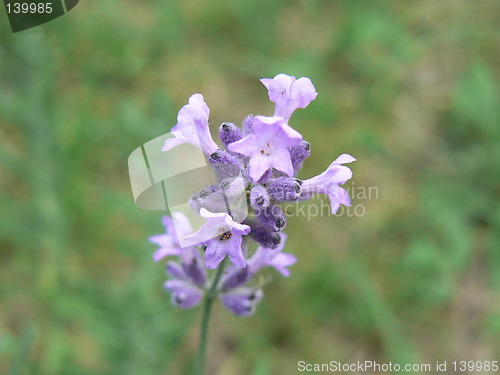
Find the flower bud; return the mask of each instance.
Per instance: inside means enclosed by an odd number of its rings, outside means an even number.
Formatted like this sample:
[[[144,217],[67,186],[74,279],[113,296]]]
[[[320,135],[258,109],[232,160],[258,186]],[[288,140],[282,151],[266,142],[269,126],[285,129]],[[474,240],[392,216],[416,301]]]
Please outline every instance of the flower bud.
[[[266,188],[268,193],[271,200],[277,202],[292,201],[296,200],[300,197],[301,189],[301,181],[297,179],[293,178],[285,177],[271,178],[266,184]]]
[[[229,122],[227,122],[222,124],[219,128],[219,135],[222,142],[225,146],[226,146],[231,143],[235,142],[243,138],[243,135],[241,129],[234,124]]]

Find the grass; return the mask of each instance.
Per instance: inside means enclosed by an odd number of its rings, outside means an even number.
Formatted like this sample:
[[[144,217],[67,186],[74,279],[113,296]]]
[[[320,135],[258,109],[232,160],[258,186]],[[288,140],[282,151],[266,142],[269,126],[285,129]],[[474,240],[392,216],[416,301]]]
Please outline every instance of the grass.
[[[126,2],[106,1],[81,3],[67,15],[33,30],[12,34],[2,22],[0,48],[0,207],[0,373],[17,374],[187,374],[192,370],[200,311],[174,311],[162,289],[164,268],[150,260],[154,248],[146,238],[161,231],[160,212],[141,211],[133,203],[128,181],[127,156],[139,145],[170,130],[178,110],[192,93],[202,92],[210,108],[213,129],[222,121],[240,122],[248,113],[271,114],[272,108],[258,79],[282,72],[311,78],[320,94],[308,109],[297,112],[291,122],[313,146],[300,177],[306,178],[321,172],[336,156],[347,151],[359,160],[353,166],[355,187],[377,187],[378,197],[353,199],[366,210],[363,217],[293,217],[288,221],[289,249],[300,259],[287,280],[273,273],[255,317],[238,319],[215,305],[208,357],[212,374],[295,374],[298,361],[317,362],[366,360],[427,363],[445,360],[492,360],[499,357],[500,307],[495,297],[500,289],[498,166],[500,162],[500,104],[496,16],[500,9],[496,1],[417,2],[286,1],[176,1]]]

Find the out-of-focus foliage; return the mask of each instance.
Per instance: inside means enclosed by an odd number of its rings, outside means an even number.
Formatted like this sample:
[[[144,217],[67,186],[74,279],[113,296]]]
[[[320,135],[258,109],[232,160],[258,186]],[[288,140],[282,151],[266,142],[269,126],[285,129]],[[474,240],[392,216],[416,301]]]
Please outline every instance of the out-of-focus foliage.
[[[356,156],[353,183],[348,183],[354,206],[339,216],[289,217],[289,250],[300,258],[288,280],[270,272],[265,297],[253,318],[239,319],[216,307],[211,333],[210,364],[213,374],[289,374],[297,372],[297,362],[361,361],[434,363],[438,360],[491,360],[500,358],[500,309],[500,122],[498,1],[323,1],[319,0],[149,1],[83,1],[69,14],[41,27],[12,35],[2,21],[0,47],[0,373],[14,375],[142,374],[190,374],[198,331],[199,311],[175,311],[162,289],[164,267],[153,263],[147,236],[161,232],[160,213],[140,211],[132,201],[127,172],[127,155],[141,144],[168,131],[175,124],[176,112],[193,92],[203,93],[210,108],[214,130],[221,121],[239,121],[249,113],[271,115],[273,108],[259,79],[281,73],[311,77],[320,95],[307,109],[298,111],[290,121],[312,145],[312,156],[306,161],[301,179],[320,173],[342,152]]]

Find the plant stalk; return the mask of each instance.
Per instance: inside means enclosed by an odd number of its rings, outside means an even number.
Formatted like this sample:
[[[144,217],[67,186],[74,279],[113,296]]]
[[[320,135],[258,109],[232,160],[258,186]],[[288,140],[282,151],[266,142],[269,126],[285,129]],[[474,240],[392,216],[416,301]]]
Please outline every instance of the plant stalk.
[[[216,289],[222,275],[225,263],[225,258],[220,264],[217,270],[213,281],[210,287],[205,296],[202,314],[199,345],[198,366],[197,375],[204,375],[205,373],[206,352],[207,348],[208,334],[209,323],[211,314],[212,305],[216,296]]]

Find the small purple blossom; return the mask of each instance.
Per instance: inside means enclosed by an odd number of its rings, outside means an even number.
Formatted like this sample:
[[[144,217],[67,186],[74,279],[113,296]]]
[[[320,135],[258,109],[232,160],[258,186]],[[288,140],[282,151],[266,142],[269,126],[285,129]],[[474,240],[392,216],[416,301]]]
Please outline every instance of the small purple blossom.
[[[290,275],[290,271],[286,268],[296,263],[297,259],[294,255],[282,251],[286,242],[286,235],[282,233],[282,241],[278,247],[274,249],[272,249],[260,246],[248,262],[249,269],[254,273],[265,267],[273,267],[284,276],[287,277]]]
[[[205,262],[208,269],[215,269],[223,259],[228,255],[233,263],[242,268],[247,267],[241,246],[242,242],[242,236],[248,234],[251,229],[249,226],[235,222],[228,213],[213,213],[208,211],[204,208],[200,208],[200,215],[206,219],[206,223],[196,232],[184,239],[194,244],[206,244],[205,257]],[[207,241],[206,238],[212,238]]]
[[[149,239],[150,242],[158,245],[159,249],[153,254],[153,259],[157,262],[167,256],[180,255],[181,247],[179,241],[179,237],[183,238],[193,232],[191,225],[187,217],[183,213],[175,212],[172,217],[168,216],[163,216],[163,224],[166,230],[166,233],[152,236]]]
[[[225,293],[221,293],[219,297],[224,306],[231,312],[236,315],[244,316],[248,316],[252,315],[255,311],[256,304],[261,300],[263,296],[263,292],[259,289],[249,288],[239,288]]]
[[[234,266],[233,265],[223,277],[221,281],[221,289],[224,290],[239,287],[245,284],[260,270],[267,267],[273,267],[284,276],[287,277],[291,274],[287,267],[288,267],[296,263],[297,259],[291,254],[283,252],[286,241],[286,235],[283,234],[281,243],[274,249],[259,246],[257,250],[248,261],[248,266],[244,270]]]
[[[270,168],[274,168],[285,173],[289,176],[293,176],[293,169],[288,148],[295,146],[302,140],[302,136],[297,132],[287,125],[281,117],[270,117],[256,116],[253,122],[254,134],[249,134],[244,138],[234,143],[228,144],[228,150],[242,154],[250,157],[249,168],[249,174],[253,181],[257,182]]]
[[[261,79],[261,81],[268,90],[269,99],[276,104],[274,116],[280,116],[287,122],[295,110],[299,108],[306,108],[313,99],[318,95],[310,79],[305,77],[297,78],[283,74],[279,74],[272,79],[266,78]]]
[[[183,143],[190,143],[201,149],[207,156],[210,155],[218,149],[217,145],[213,140],[209,130],[208,118],[210,111],[201,94],[195,94],[190,97],[188,104],[181,108],[177,117],[177,124],[171,129],[171,133],[176,137],[167,139],[161,151],[167,151]]]
[[[348,192],[340,186],[352,177],[352,171],[347,167],[341,164],[350,163],[356,160],[355,158],[347,154],[342,154],[333,162],[329,166],[326,171],[315,177],[303,181],[302,186],[302,193],[306,198],[312,194],[319,193],[328,195],[331,205],[331,210],[332,214],[336,213],[340,205],[350,206],[350,198]]]
[[[189,282],[178,279],[172,279],[167,281],[164,285],[166,290],[172,293],[172,304],[177,307],[189,309],[194,307],[199,304],[203,296],[203,291]]]
[[[195,306],[201,301],[204,292],[203,288],[206,282],[206,271],[202,264],[202,257],[198,249],[191,247],[181,251],[178,256],[179,262],[172,261],[168,261],[166,267],[167,272],[172,278],[165,283],[165,288],[172,293],[172,303],[176,306],[183,308],[191,308]]]

